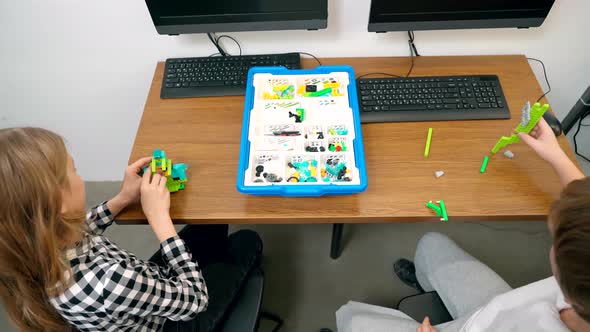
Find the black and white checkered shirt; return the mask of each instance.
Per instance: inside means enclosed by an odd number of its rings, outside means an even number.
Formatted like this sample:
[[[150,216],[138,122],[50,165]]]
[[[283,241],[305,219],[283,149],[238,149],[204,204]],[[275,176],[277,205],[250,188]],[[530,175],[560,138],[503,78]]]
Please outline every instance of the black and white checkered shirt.
[[[85,237],[76,248],[70,249],[65,253],[70,262],[74,276],[72,283],[62,295],[50,299],[51,303],[65,319],[80,331],[160,331],[166,320],[189,320],[206,309],[208,302],[207,289],[199,265],[191,260],[191,254],[183,240],[176,236],[161,243],[161,253],[166,266],[160,266],[151,262],[140,260],[134,255],[120,248],[100,234],[112,223],[114,219],[105,202],[89,211],[87,217],[88,230]]]

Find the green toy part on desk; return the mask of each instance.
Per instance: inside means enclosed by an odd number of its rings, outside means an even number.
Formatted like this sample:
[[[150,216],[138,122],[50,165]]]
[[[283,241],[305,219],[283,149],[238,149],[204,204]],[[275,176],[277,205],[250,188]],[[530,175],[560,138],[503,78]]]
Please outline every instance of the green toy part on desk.
[[[441,217],[441,221],[445,221],[446,222],[448,221],[448,217],[446,208],[445,204],[443,200],[440,200],[436,202],[440,204],[440,207],[431,201],[427,202],[426,206],[431,209],[435,212],[437,216]]]
[[[502,136],[500,139],[492,149],[491,152],[494,154],[498,152],[502,148],[511,144],[518,143],[520,140],[517,134],[521,132],[529,134],[532,130],[537,124],[543,116],[545,112],[549,109],[549,105],[547,104],[540,105],[540,103],[535,103],[530,110],[530,120],[528,120],[529,116],[527,114],[526,118],[529,122],[525,123],[525,117],[523,113],[523,121],[517,126],[512,135],[508,137]],[[525,109],[522,110],[524,114],[526,108],[525,104]]]
[[[480,173],[484,173],[486,169],[489,159],[489,158],[486,154],[486,157],[485,155],[480,169]]]
[[[429,128],[427,136],[426,145],[425,147],[424,156],[427,157],[429,156],[429,152],[431,143],[432,133],[433,132],[432,128]]]

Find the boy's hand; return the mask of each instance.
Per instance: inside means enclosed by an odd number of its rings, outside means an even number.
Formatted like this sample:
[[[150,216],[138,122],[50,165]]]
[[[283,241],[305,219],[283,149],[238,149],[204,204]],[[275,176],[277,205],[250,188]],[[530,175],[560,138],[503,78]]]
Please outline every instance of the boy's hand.
[[[417,332],[437,332],[431,325],[428,317],[425,317],[425,318],[421,325],[417,328]]]
[[[155,173],[152,178],[151,172],[145,172],[141,180],[141,202],[142,208],[147,219],[153,230],[160,242],[176,235],[176,231],[172,223],[169,212],[170,206],[170,193],[166,186],[167,177]]]
[[[523,133],[518,133],[519,138],[532,148],[541,158],[553,165],[555,165],[567,157],[559,145],[559,144],[555,135],[545,120],[546,119],[541,118],[537,125],[533,129],[530,133],[530,135]]]

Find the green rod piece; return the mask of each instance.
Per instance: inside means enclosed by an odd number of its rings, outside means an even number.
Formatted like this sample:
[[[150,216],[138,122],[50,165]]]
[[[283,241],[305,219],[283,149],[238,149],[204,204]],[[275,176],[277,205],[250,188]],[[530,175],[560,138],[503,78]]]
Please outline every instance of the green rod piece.
[[[428,133],[425,149],[424,154],[425,157],[428,157],[429,155],[430,146],[431,142],[432,134],[432,128],[429,128]]]
[[[448,217],[446,208],[445,204],[443,200],[440,200],[439,203],[440,203],[440,207],[442,211],[442,220],[446,222],[448,221]]]
[[[488,162],[489,158],[487,155],[485,156],[480,169],[480,173],[484,173],[486,169]]]

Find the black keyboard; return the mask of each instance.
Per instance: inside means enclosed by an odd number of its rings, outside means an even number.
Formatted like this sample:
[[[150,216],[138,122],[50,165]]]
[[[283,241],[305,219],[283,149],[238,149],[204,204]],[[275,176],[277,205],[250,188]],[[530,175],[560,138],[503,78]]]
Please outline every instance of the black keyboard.
[[[358,87],[361,119],[362,123],[382,122],[457,120],[486,119],[510,119],[510,113],[498,77],[494,75],[480,75],[476,76],[450,76],[428,77],[392,78],[379,78],[357,79]]]
[[[176,98],[210,96],[223,96],[244,95],[246,89],[248,69],[255,66],[282,66],[292,69],[300,69],[300,58],[299,53],[288,53],[284,54],[273,54],[240,56],[185,58],[166,59],[165,69],[161,92],[161,98]]]

